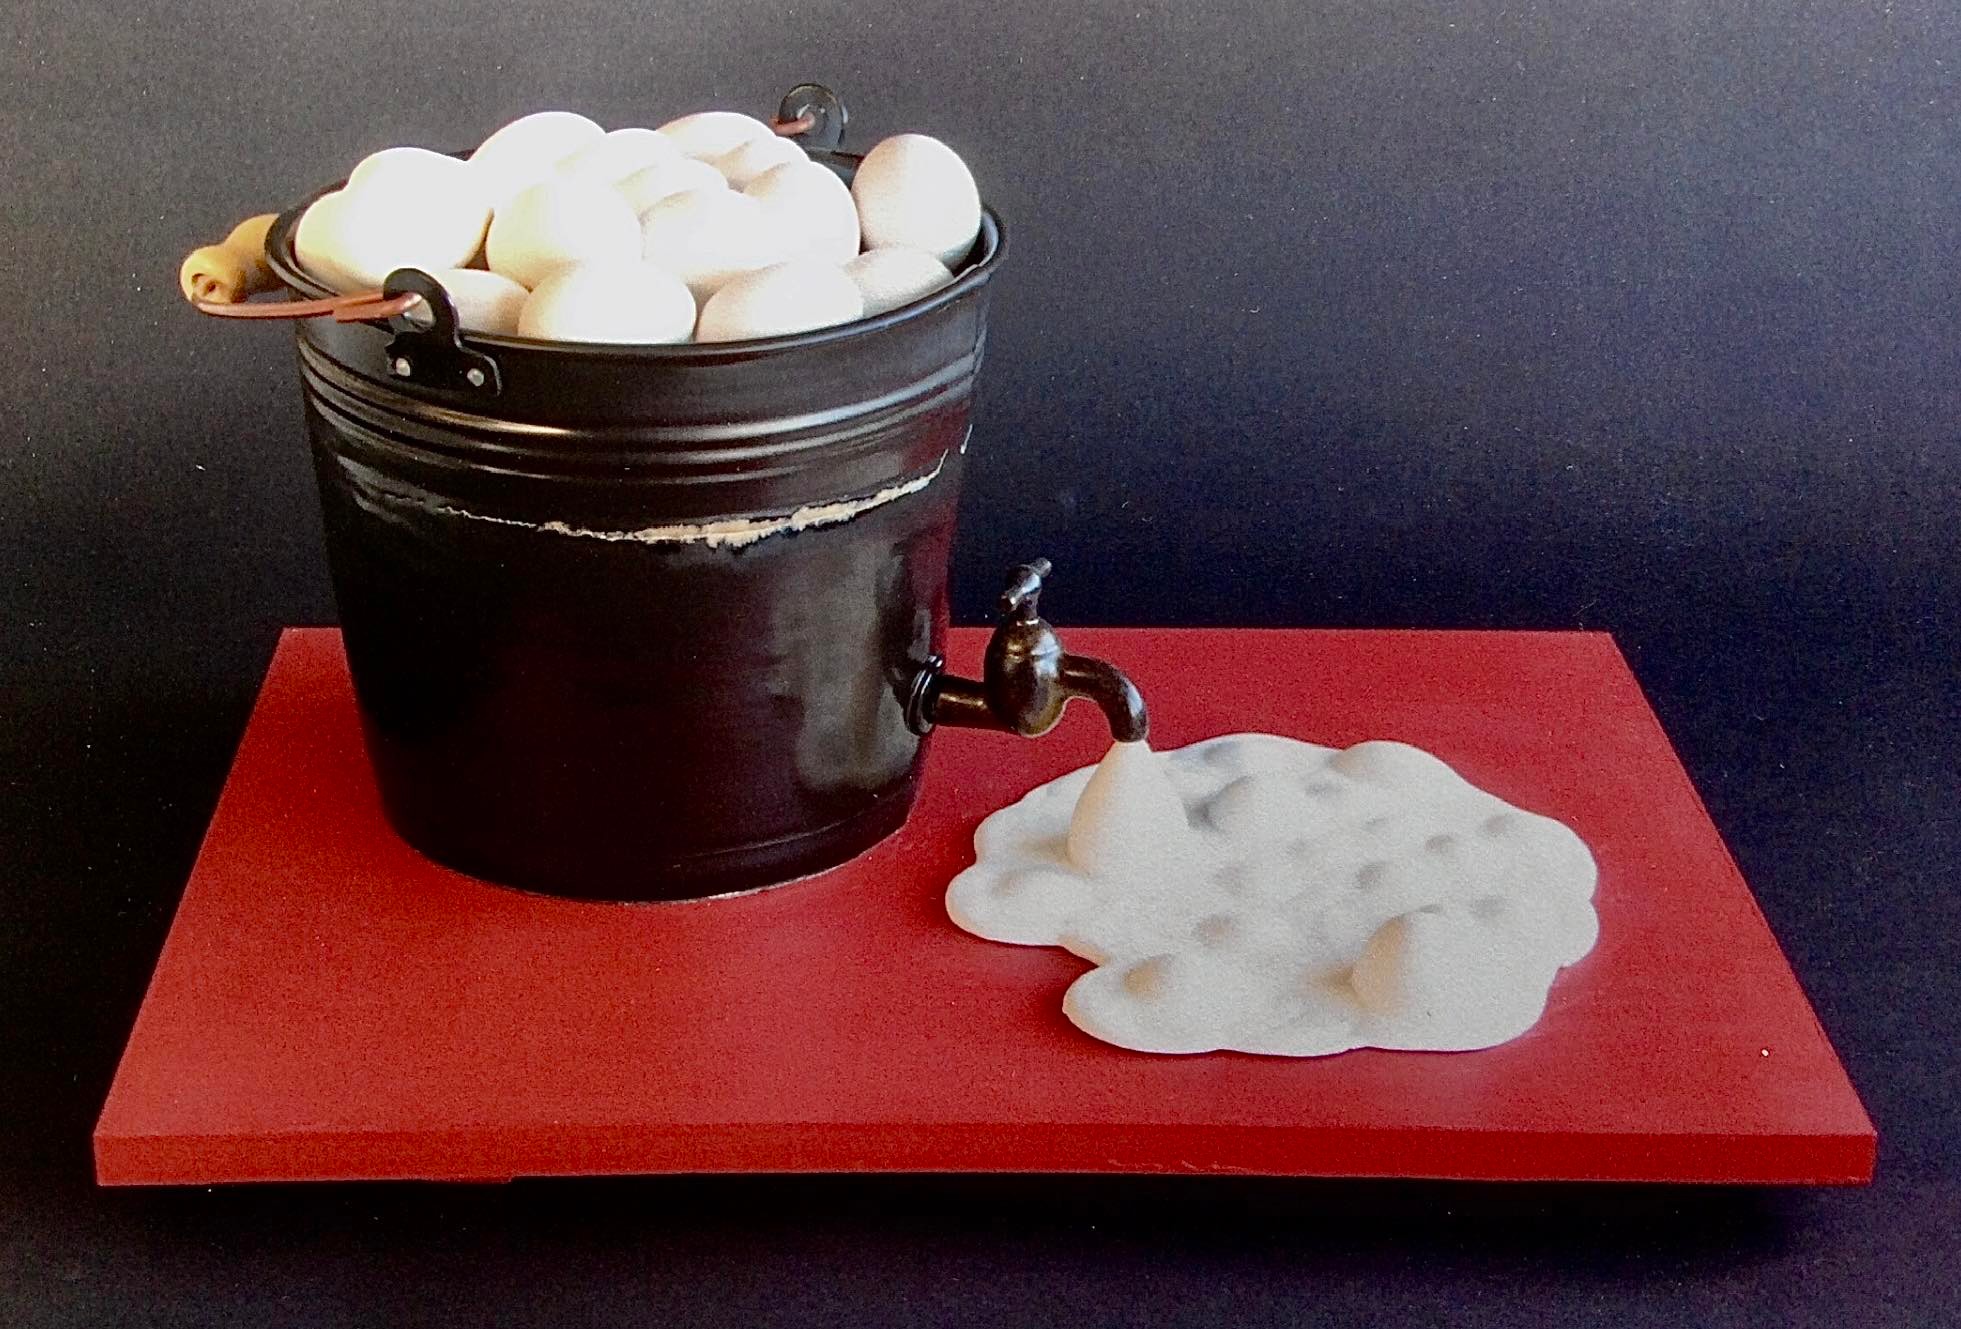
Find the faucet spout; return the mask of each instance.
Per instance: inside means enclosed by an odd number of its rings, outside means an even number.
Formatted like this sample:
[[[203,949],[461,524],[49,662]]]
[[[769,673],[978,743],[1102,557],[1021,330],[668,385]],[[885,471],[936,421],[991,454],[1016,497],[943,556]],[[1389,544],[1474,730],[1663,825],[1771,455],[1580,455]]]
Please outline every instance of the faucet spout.
[[[1095,702],[1108,722],[1113,740],[1119,742],[1141,742],[1147,738],[1149,725],[1147,708],[1141,692],[1120,669],[1106,661],[1090,657],[1065,654],[1059,662],[1059,682],[1067,695],[1083,697]]]

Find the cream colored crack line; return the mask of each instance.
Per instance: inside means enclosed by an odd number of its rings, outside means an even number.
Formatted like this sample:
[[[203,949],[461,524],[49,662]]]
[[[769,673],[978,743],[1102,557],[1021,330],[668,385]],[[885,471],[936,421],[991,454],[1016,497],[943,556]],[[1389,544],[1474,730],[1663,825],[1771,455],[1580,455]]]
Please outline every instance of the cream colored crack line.
[[[433,508],[439,514],[575,538],[650,544],[699,544],[712,548],[742,548],[778,534],[791,533],[847,522],[877,508],[923,490],[935,480],[947,462],[944,453],[930,472],[861,498],[806,505],[791,512],[775,516],[732,518],[710,523],[682,523],[625,531],[600,530],[578,527],[556,520],[539,523],[478,513],[448,504]]]

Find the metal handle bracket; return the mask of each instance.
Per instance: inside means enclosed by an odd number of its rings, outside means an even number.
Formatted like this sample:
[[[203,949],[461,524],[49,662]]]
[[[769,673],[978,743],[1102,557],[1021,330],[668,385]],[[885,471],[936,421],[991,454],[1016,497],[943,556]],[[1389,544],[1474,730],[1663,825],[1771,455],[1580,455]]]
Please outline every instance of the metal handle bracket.
[[[502,392],[501,374],[495,359],[464,344],[455,307],[447,291],[429,274],[413,267],[391,271],[381,289],[388,298],[410,293],[419,296],[427,326],[417,323],[413,308],[389,320],[397,334],[386,349],[389,371],[399,379],[424,385],[492,396]]]

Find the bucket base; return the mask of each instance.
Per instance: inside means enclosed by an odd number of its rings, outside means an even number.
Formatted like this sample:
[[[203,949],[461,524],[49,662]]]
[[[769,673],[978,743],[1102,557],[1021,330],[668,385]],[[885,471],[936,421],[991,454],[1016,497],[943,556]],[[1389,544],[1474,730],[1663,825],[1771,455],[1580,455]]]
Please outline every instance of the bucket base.
[[[594,872],[586,863],[590,854],[568,855],[564,864],[542,855],[523,867],[514,867],[508,853],[495,851],[480,857],[471,849],[483,841],[419,822],[413,812],[383,792],[383,810],[390,827],[415,850],[431,861],[494,885],[535,894],[590,901],[639,903],[719,898],[788,884],[843,864],[889,837],[904,824],[914,801],[918,782],[909,780],[891,794],[834,823],[773,842],[677,862],[636,865],[624,862],[609,872]]]

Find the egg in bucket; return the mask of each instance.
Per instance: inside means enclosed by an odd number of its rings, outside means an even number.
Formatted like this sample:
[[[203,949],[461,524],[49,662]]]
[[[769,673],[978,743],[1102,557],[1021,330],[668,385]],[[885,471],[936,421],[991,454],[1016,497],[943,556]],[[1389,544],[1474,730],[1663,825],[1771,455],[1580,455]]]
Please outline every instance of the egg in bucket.
[[[1046,563],[1014,569],[983,681],[946,675],[947,571],[992,277],[1005,255],[1005,230],[951,150],[918,134],[888,140],[862,159],[839,150],[845,110],[829,90],[806,84],[786,96],[774,128],[722,111],[613,135],[569,112],[525,117],[453,167],[383,153],[330,189],[186,262],[184,288],[207,313],[292,318],[332,576],[369,754],[390,823],[434,860],[501,884],[589,899],[684,899],[775,884],[841,863],[899,828],[914,801],[927,734],[939,723],[1043,733],[1076,694],[1098,702],[1119,738],[1144,736],[1143,700],[1115,667],[1067,654],[1035,610]],[[418,263],[376,262],[363,246],[368,173],[420,167],[450,183],[441,208],[413,218]],[[771,220],[790,215],[797,244],[754,262]],[[278,286],[298,299],[247,303],[244,297]],[[493,271],[468,266],[482,245]]]

